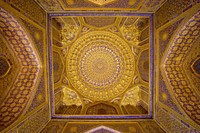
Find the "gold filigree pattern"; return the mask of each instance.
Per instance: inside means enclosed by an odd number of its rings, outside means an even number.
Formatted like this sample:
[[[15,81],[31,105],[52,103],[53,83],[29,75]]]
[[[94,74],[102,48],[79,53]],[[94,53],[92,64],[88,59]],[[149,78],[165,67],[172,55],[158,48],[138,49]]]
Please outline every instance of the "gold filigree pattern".
[[[34,0],[8,0],[10,1],[6,1],[6,3],[10,4],[15,9],[19,11],[25,15],[29,18],[33,20],[39,24],[43,26],[47,25],[46,24],[46,14],[44,10],[39,6],[38,5]]]
[[[66,87],[63,89],[63,95],[64,93],[63,99],[64,100],[62,100],[64,104],[69,106],[72,105],[81,106],[82,105],[82,101],[81,100],[75,91],[72,90]]]
[[[132,79],[134,72],[134,59],[130,49],[126,43],[121,38],[116,35],[109,32],[103,31],[94,31],[96,32],[91,32],[79,38],[72,46],[67,57],[67,67],[68,77],[74,88],[80,93],[84,96],[93,100],[103,101],[112,99],[112,98],[116,97],[124,91],[126,90]]]
[[[78,28],[79,30],[78,26],[77,26],[66,24],[64,28],[62,29],[61,34],[61,39],[64,44],[67,43],[68,43],[72,42],[75,38],[78,32]]]
[[[36,132],[40,132],[40,131],[49,121],[50,120],[49,115],[50,111],[49,113],[49,109],[48,105],[45,105],[45,106],[37,111],[26,119],[20,123],[17,127],[17,132],[23,133],[27,132],[32,133]]]
[[[25,30],[21,26],[14,17],[2,8],[0,8],[0,19],[1,17],[0,30],[2,34],[3,34],[10,45],[11,48],[18,59],[19,61],[20,69],[12,87],[7,94],[6,98],[4,99],[0,105],[0,131],[2,127],[3,128],[7,127],[9,124],[14,122],[21,114],[24,110],[34,90],[37,83],[38,78],[40,78],[41,67],[41,63],[35,50],[30,39],[26,34]]]
[[[122,67],[123,67],[121,62],[124,60],[118,58],[119,56],[116,52],[112,50],[114,48],[110,47],[109,48],[109,44],[103,45],[100,43],[96,43],[96,45],[93,45],[86,49],[83,53],[80,65],[80,72],[87,83],[88,83],[95,87],[101,88],[107,86],[108,86],[114,82],[118,77]]]
[[[138,45],[139,41],[138,38],[139,40],[139,32],[138,28],[134,25],[125,25],[120,28],[120,29],[122,33],[122,34],[126,41],[127,40],[129,42],[130,42],[134,45]]]
[[[192,46],[195,41],[199,36],[199,30],[200,22],[199,24],[200,16],[200,12],[198,12],[183,26],[173,41],[166,55],[166,59],[163,61],[164,65],[163,69],[166,77],[167,77],[168,82],[177,100],[184,110],[187,115],[197,123],[200,124],[200,111],[199,113],[200,108],[200,104],[198,95],[193,91],[193,87],[190,84],[186,77],[187,77],[183,70],[183,63],[188,53]]]
[[[126,106],[127,105],[131,105],[136,106],[138,103],[140,99],[139,93],[140,89],[137,85],[136,87],[134,87],[126,92],[122,100],[121,105]]]
[[[178,119],[177,118],[175,115],[171,114],[159,106],[156,106],[156,119],[159,123],[160,125],[164,126],[167,130],[168,132],[173,133],[180,133],[189,132],[189,128]],[[164,118],[166,119],[163,119]]]

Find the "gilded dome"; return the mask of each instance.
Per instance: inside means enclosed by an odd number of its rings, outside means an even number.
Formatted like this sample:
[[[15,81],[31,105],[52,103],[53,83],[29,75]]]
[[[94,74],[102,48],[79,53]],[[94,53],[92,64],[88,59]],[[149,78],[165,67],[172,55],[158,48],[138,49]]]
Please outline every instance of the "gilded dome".
[[[124,41],[118,36],[112,33],[105,31],[95,31],[84,35],[77,39],[72,46],[69,51],[67,58],[67,67],[68,77],[71,83],[76,90],[82,95],[95,101],[104,101],[109,100],[119,95],[126,90],[128,86],[132,79],[134,72],[134,59],[128,44]]]

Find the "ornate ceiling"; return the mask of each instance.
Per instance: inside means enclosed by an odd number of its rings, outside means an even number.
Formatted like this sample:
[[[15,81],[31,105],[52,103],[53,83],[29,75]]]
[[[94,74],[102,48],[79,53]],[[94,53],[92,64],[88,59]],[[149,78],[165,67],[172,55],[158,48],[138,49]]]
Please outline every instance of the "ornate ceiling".
[[[144,132],[161,133],[165,131],[170,133],[179,132],[185,132],[196,133],[200,131],[200,89],[200,73],[199,69],[200,63],[200,22],[200,0],[144,0],[4,0],[0,2],[0,94],[0,132],[65,132],[69,133],[78,132]]]
[[[56,106],[55,113],[58,114],[98,114],[99,109],[102,115],[101,109],[105,114],[146,114],[149,110],[150,95],[149,94],[149,65],[150,61],[149,54],[149,46],[150,19],[148,16],[144,17],[100,17],[96,16],[92,17],[70,17],[64,16],[62,17],[52,17],[52,21],[53,63],[54,84],[55,106]],[[66,108],[73,108],[70,111]],[[79,112],[75,109],[80,109]],[[103,111],[103,110],[107,110],[107,112]]]

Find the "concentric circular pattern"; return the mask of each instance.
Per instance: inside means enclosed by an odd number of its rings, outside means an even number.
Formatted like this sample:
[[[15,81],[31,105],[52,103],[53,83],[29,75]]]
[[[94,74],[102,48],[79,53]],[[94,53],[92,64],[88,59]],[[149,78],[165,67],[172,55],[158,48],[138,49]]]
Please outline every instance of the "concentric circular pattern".
[[[131,51],[128,45],[121,38],[116,35],[109,32],[103,31],[96,31],[87,34],[79,38],[72,46],[69,51],[67,58],[67,65],[66,70],[67,68],[68,77],[73,86],[79,93],[88,98],[95,101],[104,101],[109,100],[121,94],[128,86],[132,79],[134,72],[134,59]]]
[[[99,88],[105,87],[111,84],[116,80],[119,75],[122,66],[119,65],[121,65],[119,57],[116,52],[115,53],[112,49],[105,45],[99,44],[98,42],[96,43],[92,43],[95,45],[91,45],[90,48],[87,48],[87,51],[84,51],[81,58],[80,63],[80,72],[83,77],[84,80],[89,84],[94,86],[95,87],[101,87]]]

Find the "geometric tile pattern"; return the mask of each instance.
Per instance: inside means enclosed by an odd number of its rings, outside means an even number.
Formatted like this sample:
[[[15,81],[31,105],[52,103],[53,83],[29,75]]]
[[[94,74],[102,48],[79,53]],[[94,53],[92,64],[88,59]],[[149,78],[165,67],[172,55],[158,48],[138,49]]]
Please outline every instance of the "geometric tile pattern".
[[[40,109],[30,116],[17,126],[18,130],[19,133],[39,133],[40,130],[48,123],[50,118],[49,117],[49,109],[48,104],[46,105],[42,108]]]
[[[160,73],[159,78],[159,89],[158,94],[159,92],[158,98],[159,96],[159,102],[160,102],[165,105],[167,106],[181,115],[183,115],[183,114],[178,107],[172,98],[172,96],[171,96],[166,84],[164,81],[163,77]]]
[[[34,23],[31,22],[33,21],[28,21],[28,19],[23,18],[25,17],[20,17],[20,23],[21,21],[23,26],[29,34],[32,40],[36,47],[35,47],[38,51],[38,53],[40,57],[41,63],[42,61],[45,65],[45,44],[46,46],[45,38],[46,40],[45,33],[45,29],[42,27]],[[29,109],[26,110],[26,113],[28,113],[33,110],[46,101],[46,94],[45,79],[45,71],[43,71],[42,73],[41,71],[41,76],[42,76],[39,84],[37,88],[36,89],[35,95],[32,101],[29,102],[32,102],[29,108]]]
[[[4,73],[5,69],[6,68],[2,69],[1,68],[2,67],[6,67],[0,62],[1,67],[0,67],[0,72],[1,70],[4,74],[0,76],[0,103],[2,103],[2,101],[6,96],[6,94],[10,88],[11,86],[12,88],[13,83],[15,78],[18,73],[20,65],[17,64],[19,64],[18,61],[12,53],[13,53],[12,50],[8,49],[10,48],[8,43],[1,33],[0,34],[0,58],[4,57],[3,58],[3,60],[4,60],[8,63],[10,68],[9,69],[6,74],[5,71]]]
[[[193,44],[191,49],[190,50],[189,54],[187,54],[187,56],[184,61],[183,64],[184,68],[183,66],[184,73],[185,72],[187,77],[186,77],[190,83],[190,85],[191,85],[194,92],[196,92],[197,95],[200,96],[200,74],[198,74],[198,71],[200,71],[200,66],[199,67],[198,69],[198,63],[197,63],[200,58],[200,36]],[[196,65],[195,69],[197,70],[194,70],[193,65]],[[199,64],[200,65],[200,61]]]
[[[159,123],[161,125],[170,133],[189,133],[190,130],[181,120],[177,119],[178,118],[174,115],[170,113],[162,108],[158,106],[156,106],[156,119]]]
[[[166,28],[166,26],[160,30],[160,28],[158,29],[159,43],[158,41],[159,47],[159,53],[158,51],[159,57],[159,65],[162,58],[163,58],[163,54],[164,54],[166,49],[168,45],[167,45],[170,41],[174,35],[175,35],[177,30],[182,23],[182,21],[185,19],[181,18],[174,22],[169,24],[169,27],[168,24]],[[175,103],[174,102],[168,88],[167,87],[167,83],[165,83],[164,79],[161,72],[158,73],[160,73],[158,79],[159,77],[159,84],[158,88],[159,88],[158,92],[159,102],[160,102],[165,105],[166,105],[170,108],[182,115],[182,113]]]
[[[33,43],[37,45],[35,45],[39,53],[38,53],[40,56],[41,61],[44,61],[44,54],[45,54],[44,50],[45,48],[44,44],[46,43],[45,40],[46,39],[45,36],[45,28],[38,26],[40,25],[35,25],[32,23],[21,17],[20,16],[21,23],[22,21],[23,26],[27,31],[31,37],[33,42],[35,42]]]
[[[36,53],[31,41],[24,30],[14,17],[9,13],[2,8],[0,8],[0,31],[6,39],[10,45],[13,52],[18,60],[21,67],[12,87],[7,94],[6,98],[3,101],[0,106],[0,126],[1,126],[0,130],[12,123],[21,115],[27,104],[37,83],[38,78],[40,78],[41,64],[39,59],[37,53]]]
[[[193,6],[198,3],[199,3],[199,0],[168,0],[161,6],[163,7],[159,9],[155,12],[155,16],[156,28],[158,28],[165,24],[169,21],[178,16],[182,13],[186,11]]]
[[[43,129],[49,121],[50,119],[49,115],[49,111],[48,104],[45,105],[45,106],[39,109],[32,114],[27,117],[27,119],[21,120],[19,124],[10,130],[9,128],[8,130],[9,130],[8,132],[10,133],[39,133],[41,129]],[[7,132],[6,128],[3,132]],[[55,133],[51,131],[51,132],[48,133]]]
[[[27,114],[34,110],[35,109],[36,109],[40,106],[46,102],[47,98],[46,94],[47,92],[45,91],[47,91],[45,87],[45,82],[44,75],[43,75],[37,88],[37,92],[36,90],[35,95],[32,101],[31,101],[32,103],[31,104],[26,111],[26,115]]]
[[[34,0],[5,0],[3,1],[7,3],[7,4],[12,5],[13,9],[15,9],[20,12],[24,14],[25,16],[34,21],[38,24],[44,27],[46,26],[46,12],[39,6],[38,5]]]
[[[183,18],[179,20],[178,20],[169,26],[168,26],[159,32],[159,58],[161,59],[163,55],[168,43],[173,36],[176,32],[173,31],[176,31],[181,24],[183,20]]]
[[[186,56],[191,48],[191,47],[195,40],[199,37],[200,33],[200,22],[199,24],[200,18],[200,12],[198,12],[183,26],[179,32],[179,33],[172,42],[166,55],[166,59],[164,61],[164,68],[163,68],[165,75],[166,76],[171,89],[175,96],[175,97],[181,106],[184,110],[186,114],[198,124],[200,124],[200,100],[191,87],[189,82],[186,78],[186,74],[184,73],[183,68],[182,62],[185,60]]]

